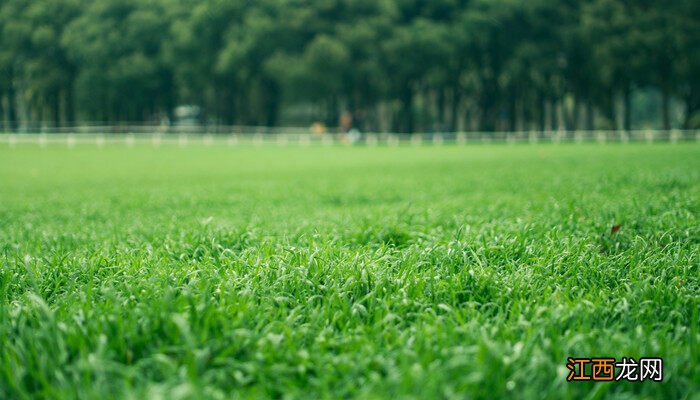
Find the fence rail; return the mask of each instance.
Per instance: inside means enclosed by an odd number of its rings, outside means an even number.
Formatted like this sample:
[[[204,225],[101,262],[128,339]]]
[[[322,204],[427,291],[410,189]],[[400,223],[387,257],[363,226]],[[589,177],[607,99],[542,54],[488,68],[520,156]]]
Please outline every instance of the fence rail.
[[[0,122],[0,133],[35,134],[43,133],[50,134],[93,133],[116,134],[132,133],[137,134],[178,134],[182,133],[189,134],[249,134],[258,133],[262,134],[309,133],[311,129],[307,126],[301,127],[288,126],[284,127],[227,125],[204,124],[200,125],[194,124],[173,125],[154,123],[126,122],[111,124],[96,122],[88,122],[73,126],[53,126],[47,123],[11,127]],[[336,128],[323,128],[330,133],[338,133]]]
[[[619,143],[640,142],[653,143],[700,142],[700,130],[647,130],[625,131],[598,130],[594,131],[496,132],[419,133],[410,134],[388,133],[327,133],[321,134],[309,133],[308,128],[292,128],[269,131],[187,131],[166,133],[154,131],[134,130],[115,131],[102,129],[94,131],[81,129],[69,132],[35,133],[0,133],[0,143],[11,147],[19,145],[64,145],[71,147],[78,145],[94,145],[100,147],[108,145],[151,145],[157,147],[163,145],[187,146],[192,145],[278,145],[282,146],[337,145],[362,145],[375,146],[466,144],[503,143],[582,143],[586,142],[609,143]]]

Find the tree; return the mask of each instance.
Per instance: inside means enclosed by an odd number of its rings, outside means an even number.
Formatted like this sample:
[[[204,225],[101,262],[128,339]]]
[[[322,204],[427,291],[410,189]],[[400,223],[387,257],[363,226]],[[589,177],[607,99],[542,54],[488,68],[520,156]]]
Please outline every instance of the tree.
[[[366,130],[391,129],[404,132],[438,129],[456,130],[464,122],[483,131],[527,129],[617,127],[621,102],[621,128],[632,129],[633,94],[652,88],[661,95],[661,125],[670,129],[676,100],[684,103],[684,127],[700,125],[700,28],[700,7],[693,1],[625,0],[533,0],[525,2],[514,0],[259,0],[254,2],[238,0],[6,0],[0,3],[0,110],[3,119],[20,120],[25,125],[41,120],[56,125],[80,121],[155,121],[170,115],[177,104],[199,105],[208,124],[276,125],[285,108],[312,109],[307,117],[335,124],[341,111],[351,111],[356,126]]]
[[[73,119],[73,85],[76,67],[69,61],[61,44],[61,35],[66,25],[75,18],[79,11],[81,4],[79,0],[38,0],[34,1],[22,0],[8,0],[0,10],[0,16],[4,51],[0,55],[0,68],[5,76],[4,91],[8,93],[8,103],[10,107],[10,119],[14,119],[15,87],[20,90],[19,96],[29,113],[29,119],[33,121],[51,121],[52,124],[71,123]]]
[[[78,101],[85,118],[114,122],[121,121],[141,121],[155,118],[171,109],[175,103],[171,70],[163,60],[162,47],[169,29],[169,20],[161,17],[168,14],[162,4],[157,2],[142,2],[134,0],[102,0],[91,3],[85,10],[83,14],[69,25],[63,36],[63,43],[72,61],[81,66],[77,76]]]
[[[398,131],[412,133],[415,126],[414,99],[417,91],[424,88],[428,75],[442,65],[449,56],[447,42],[448,31],[445,26],[437,24],[427,19],[419,18],[407,25],[396,27],[383,45],[384,60],[387,70],[392,71],[391,93],[398,100],[400,107],[395,126]]]

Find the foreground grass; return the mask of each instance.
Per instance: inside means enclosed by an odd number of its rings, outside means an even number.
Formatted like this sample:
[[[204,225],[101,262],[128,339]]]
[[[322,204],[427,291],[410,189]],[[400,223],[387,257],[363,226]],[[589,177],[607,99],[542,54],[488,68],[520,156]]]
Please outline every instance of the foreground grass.
[[[0,398],[247,398],[251,397],[362,398],[571,398],[691,398],[700,392],[699,268],[700,260],[700,145],[491,146],[428,148],[159,148],[0,148]],[[566,383],[566,356],[664,357],[664,383]],[[609,235],[613,224],[623,225],[617,234]]]

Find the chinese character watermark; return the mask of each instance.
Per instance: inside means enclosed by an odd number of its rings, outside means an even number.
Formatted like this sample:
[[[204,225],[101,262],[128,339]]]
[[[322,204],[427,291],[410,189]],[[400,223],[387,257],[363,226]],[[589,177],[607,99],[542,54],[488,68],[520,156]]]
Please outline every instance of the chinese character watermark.
[[[642,382],[646,381],[661,382],[663,379],[663,358],[640,358],[638,363],[633,357],[624,357],[618,362],[613,358],[606,357],[592,358],[578,358],[568,357],[566,366],[569,371],[566,381],[619,381],[624,380],[634,382]]]

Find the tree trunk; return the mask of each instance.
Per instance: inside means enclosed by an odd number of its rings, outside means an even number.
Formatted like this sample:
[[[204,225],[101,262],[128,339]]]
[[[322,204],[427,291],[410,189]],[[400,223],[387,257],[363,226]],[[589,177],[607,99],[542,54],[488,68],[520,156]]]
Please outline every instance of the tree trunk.
[[[546,99],[544,95],[543,94],[539,94],[539,99],[538,120],[539,130],[543,133],[546,129],[546,117],[545,113],[546,109]]]
[[[451,107],[450,112],[450,118],[449,125],[450,131],[455,132],[458,126],[458,121],[459,107],[461,100],[461,95],[459,89],[455,86],[453,89],[451,102],[450,107]]]
[[[230,101],[229,108],[228,112],[230,116],[229,117],[229,121],[228,125],[230,126],[234,125],[237,119],[238,113],[237,114],[238,107],[237,102],[238,104],[239,99],[236,95],[233,90],[229,93]],[[167,108],[172,108],[172,106],[166,105]],[[169,104],[172,101],[168,101]]]
[[[556,99],[552,99],[549,104],[550,114],[550,127],[551,131],[557,131],[559,126],[558,109],[558,100]]]
[[[231,88],[228,87],[222,91],[222,102],[221,106],[222,120],[224,124],[228,126],[233,125],[235,118],[235,101],[233,91]]]
[[[339,123],[337,113],[338,103],[336,95],[332,95],[327,98],[326,103],[325,117],[324,119],[326,127],[334,127]]]
[[[574,96],[573,108],[567,113],[567,117],[566,126],[567,131],[574,131],[578,129],[580,114],[580,101],[578,96]]]
[[[75,116],[75,109],[74,92],[72,84],[65,89],[65,115],[64,119],[67,126],[74,126]]]
[[[14,89],[11,84],[7,94],[7,109],[8,127],[10,131],[14,131],[17,127],[17,122],[16,97]]]
[[[517,96],[513,92],[509,99],[509,131],[514,133],[517,129]]]
[[[616,98],[615,91],[611,90],[608,96],[607,101],[606,107],[604,107],[605,115],[612,125],[613,129],[617,130],[618,126],[617,121],[616,102]]]
[[[593,101],[591,99],[587,99],[586,102],[585,106],[586,110],[586,114],[585,129],[590,131],[594,129],[595,121]]]
[[[516,131],[521,132],[525,130],[526,121],[525,114],[524,99],[522,96],[517,99],[516,104]]]
[[[632,106],[631,97],[631,88],[628,84],[625,88],[623,92],[624,111],[623,123],[623,127],[625,131],[630,132],[631,130],[631,110]]]
[[[109,96],[105,94],[103,101],[103,105],[98,112],[99,117],[97,122],[103,122],[107,123],[111,121],[114,111],[111,106],[112,106]]]
[[[481,116],[480,120],[481,130],[487,132],[493,132],[496,128],[497,112],[496,107],[496,84],[487,84],[487,88],[482,95],[480,107],[481,107]]]
[[[691,92],[687,94],[684,100],[685,104],[685,111],[683,127],[685,129],[691,129],[692,118],[698,110],[699,107],[699,103],[695,97],[693,92],[691,88]]]
[[[277,125],[278,113],[279,109],[280,97],[280,90],[277,84],[273,81],[267,80],[264,86],[266,92],[265,95],[265,126],[272,127]],[[337,114],[337,108],[336,111]]]
[[[438,116],[437,121],[440,131],[444,131],[446,128],[445,120],[446,98],[446,87],[441,87],[438,92],[437,105],[437,112]]]
[[[671,130],[670,113],[670,95],[668,89],[664,87],[662,90],[662,100],[661,104],[662,110],[662,124],[664,130]]]
[[[54,127],[59,127],[61,118],[60,106],[61,102],[60,91],[57,90],[52,96],[51,103],[52,112],[51,113],[52,123]]]
[[[534,121],[536,117],[536,113],[532,106],[531,96],[528,95],[521,98],[519,106],[519,112],[522,123],[522,129],[528,131],[535,129],[534,125]]]
[[[7,120],[5,111],[5,100],[6,98],[4,93],[0,91],[0,133],[2,133],[8,130],[7,124]]]
[[[398,125],[402,127],[401,131],[405,133],[413,133],[414,127],[413,97],[413,91],[408,85],[402,90],[401,99],[402,109],[400,115],[400,120]]]

